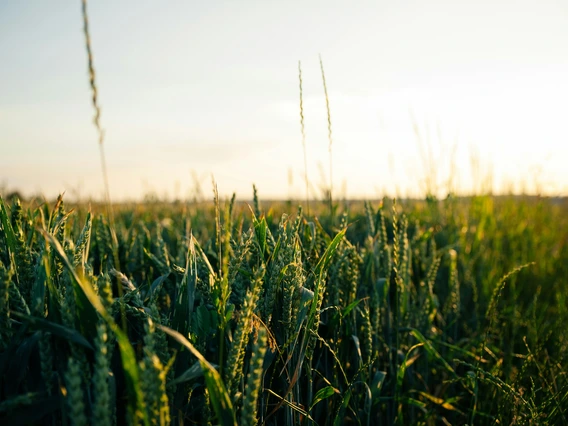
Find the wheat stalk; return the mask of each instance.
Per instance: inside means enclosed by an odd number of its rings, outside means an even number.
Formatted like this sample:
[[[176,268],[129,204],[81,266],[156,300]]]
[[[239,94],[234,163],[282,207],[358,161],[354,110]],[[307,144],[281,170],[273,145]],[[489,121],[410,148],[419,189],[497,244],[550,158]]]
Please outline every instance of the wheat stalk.
[[[88,59],[89,83],[90,83],[92,104],[95,111],[94,122],[98,135],[98,141],[102,171],[103,175],[105,190],[105,194],[109,219],[113,218],[111,204],[110,193],[104,145],[105,132],[101,124],[101,110],[98,101],[98,91],[96,83],[96,76],[94,66],[94,61],[92,51],[87,10],[87,0],[82,0],[83,29],[85,37],[85,43]]]
[[[69,358],[68,367],[65,376],[67,399],[70,420],[72,425],[82,426],[87,424],[87,419],[85,413],[84,393],[82,387],[82,377],[80,363],[73,358]]]
[[[309,193],[309,182],[308,178],[307,157],[306,140],[304,119],[303,102],[303,82],[302,78],[301,61],[298,62],[299,80],[300,104],[300,118],[302,141],[304,164],[304,169],[306,192],[306,197],[307,211],[308,217],[310,216]]]
[[[332,137],[332,133],[331,116],[329,99],[326,81],[323,63],[322,59],[320,54],[319,58],[321,71],[326,104],[327,117],[328,129],[328,137],[329,143],[328,147],[329,155],[329,180],[330,178],[329,187],[329,200],[330,214],[333,219],[333,206],[332,202],[333,192],[333,175],[332,146],[333,142]]]

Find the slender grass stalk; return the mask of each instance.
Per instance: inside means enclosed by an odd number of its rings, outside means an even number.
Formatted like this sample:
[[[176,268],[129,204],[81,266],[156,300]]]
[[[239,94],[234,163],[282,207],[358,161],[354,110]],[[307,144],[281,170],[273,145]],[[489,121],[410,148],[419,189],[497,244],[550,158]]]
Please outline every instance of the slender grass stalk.
[[[118,251],[118,241],[114,224],[114,214],[110,194],[110,189],[104,147],[104,141],[105,133],[101,123],[101,111],[98,100],[98,91],[96,83],[96,77],[90,37],[87,7],[87,0],[82,0],[82,12],[84,28],[85,44],[88,60],[89,79],[91,90],[92,100],[92,104],[95,111],[94,122],[97,132],[100,157],[102,171],[105,190],[106,208],[109,221],[109,226],[112,242],[112,250],[114,265],[114,269],[120,270]],[[124,309],[121,309],[122,325],[123,329],[126,329],[126,321]],[[117,282],[119,291],[119,296],[123,296],[120,284]]]
[[[215,280],[215,287],[214,292],[216,300],[215,301],[221,321],[219,333],[219,363],[221,367],[221,374],[222,372],[224,355],[225,351],[224,347],[225,343],[225,322],[226,298],[225,296],[230,289],[227,281],[228,277],[224,276],[224,267],[223,250],[224,246],[223,241],[224,236],[222,232],[221,223],[220,203],[217,185],[213,179],[213,184],[215,211],[215,241],[217,250],[218,264],[218,273]]]
[[[393,323],[391,334],[391,367],[394,378],[399,368],[398,352],[400,347],[399,337],[400,319],[400,293],[401,287],[400,266],[400,252],[401,244],[399,232],[399,220],[396,208],[396,200],[394,200],[392,208],[393,222],[393,250],[392,269],[390,279],[390,297],[392,309]],[[400,424],[403,418],[399,416],[401,405],[399,405],[400,393],[400,389],[396,386],[396,382],[393,382],[393,393],[394,397],[392,401],[393,405],[392,408],[395,421]]]
[[[502,292],[507,282],[511,276],[530,266],[534,265],[534,261],[517,267],[504,275],[495,286],[489,302],[487,310],[485,314],[485,322],[484,333],[480,353],[480,357],[476,360],[475,369],[475,383],[478,383],[482,379],[481,374],[482,370],[478,367],[484,360],[484,353],[488,345],[488,340],[493,324],[497,319],[497,306]],[[470,419],[472,424],[476,414],[475,407],[478,401],[477,396],[471,400],[471,415]],[[488,374],[486,371],[482,373]]]
[[[307,153],[306,144],[305,125],[304,121],[303,100],[303,85],[301,65],[301,61],[298,62],[299,78],[300,104],[300,119],[302,139],[303,152],[304,162],[304,169],[306,192],[307,215],[310,216],[309,193],[309,184],[307,162]]]
[[[330,178],[329,187],[329,202],[330,214],[333,221],[333,203],[333,175],[332,146],[332,136],[331,115],[330,108],[329,99],[326,81],[323,63],[322,59],[320,54],[319,58],[323,84],[324,91],[326,103],[327,116],[328,126],[328,136],[329,144],[328,148],[329,154],[329,180]]]

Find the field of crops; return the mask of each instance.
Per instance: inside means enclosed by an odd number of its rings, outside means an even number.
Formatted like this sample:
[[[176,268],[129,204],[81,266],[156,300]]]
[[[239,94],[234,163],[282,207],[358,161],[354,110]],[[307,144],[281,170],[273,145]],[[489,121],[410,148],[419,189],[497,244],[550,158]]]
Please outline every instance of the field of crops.
[[[53,204],[0,199],[0,423],[57,425],[172,424],[309,425],[568,424],[567,334],[568,205],[547,199],[480,196],[466,199],[357,203],[311,205],[311,212],[283,203],[263,206],[256,197],[251,206],[231,199],[204,204],[151,204],[115,207],[109,216],[102,207],[66,206],[61,198]]]

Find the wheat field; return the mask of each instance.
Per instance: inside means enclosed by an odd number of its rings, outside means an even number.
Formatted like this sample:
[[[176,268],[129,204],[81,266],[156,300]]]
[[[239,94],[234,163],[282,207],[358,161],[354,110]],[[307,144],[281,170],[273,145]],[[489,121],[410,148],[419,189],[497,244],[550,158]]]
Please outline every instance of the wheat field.
[[[103,207],[66,206],[61,196],[54,204],[0,200],[0,421],[4,424],[354,424],[566,424],[568,385],[565,368],[567,351],[566,267],[568,258],[566,207],[545,199],[479,196],[467,199],[336,204],[331,214],[326,200],[312,203],[313,217],[277,202],[264,210],[257,197],[251,207],[234,199],[203,204],[115,206],[115,226],[111,227]]]
[[[306,199],[262,204],[255,186],[251,202],[220,198],[215,185],[212,202],[150,202],[134,204],[111,203],[104,139],[85,0],[82,2],[90,89],[104,182],[104,203],[67,203],[62,195],[52,201],[0,196],[0,424],[67,425],[360,425],[568,425],[568,286],[568,201],[546,197],[477,195],[439,199],[430,192],[421,200],[350,201],[333,198],[333,139],[330,103],[322,58],[320,62],[328,124],[329,184],[320,200],[309,193],[301,63],[299,67],[300,114]]]

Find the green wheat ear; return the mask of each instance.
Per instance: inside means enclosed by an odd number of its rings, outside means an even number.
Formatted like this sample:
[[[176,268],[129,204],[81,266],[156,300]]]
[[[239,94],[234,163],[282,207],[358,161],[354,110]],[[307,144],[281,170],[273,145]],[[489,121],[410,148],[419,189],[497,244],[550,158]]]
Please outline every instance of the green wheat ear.
[[[282,322],[286,326],[287,340],[292,338],[296,331],[296,321],[298,314],[301,289],[304,285],[306,280],[303,269],[300,247],[297,241],[292,241],[293,251],[291,262],[287,268],[283,283]]]
[[[460,314],[460,285],[458,277],[457,262],[457,252],[452,249],[447,253],[450,259],[449,274],[449,279],[448,283],[449,287],[449,295],[444,308],[444,313],[448,319],[447,321],[449,326],[453,329],[453,338],[455,342],[457,340],[458,326],[458,321]]]
[[[170,415],[166,384],[167,370],[160,360],[155,351],[155,327],[150,319],[145,326],[146,334],[144,338],[145,347],[143,360],[140,362],[141,376],[141,385],[144,396],[145,405],[151,423],[163,425],[170,424]]]
[[[80,363],[73,358],[69,358],[67,370],[65,373],[65,378],[69,418],[72,425],[82,426],[87,424],[87,419],[85,413],[85,405],[81,370]]]
[[[18,312],[28,315],[30,314],[30,310],[27,303],[22,295],[19,290],[17,285],[13,281],[9,281],[9,301],[11,309]]]
[[[368,303],[364,303],[363,307],[359,310],[361,321],[360,331],[361,336],[360,340],[363,351],[363,360],[365,365],[370,365],[372,359],[374,354],[373,347],[373,330],[371,322],[371,312]]]
[[[111,409],[111,397],[109,379],[109,374],[111,374],[110,365],[110,353],[108,328],[105,323],[101,321],[97,328],[97,336],[95,340],[95,361],[92,378],[94,391],[93,397],[92,418],[92,422],[93,426],[109,426],[115,423],[114,413]]]
[[[252,348],[246,385],[241,415],[241,425],[254,425],[258,424],[257,414],[258,408],[258,401],[259,393],[263,392],[262,379],[264,371],[263,368],[263,363],[267,345],[267,334],[265,328],[260,328],[258,332]]]
[[[76,243],[75,251],[73,261],[73,266],[81,268],[84,273],[85,267],[86,266],[89,253],[92,225],[92,217],[91,212],[88,212],[86,222],[80,235]]]
[[[264,269],[257,271],[250,288],[245,297],[233,339],[226,365],[224,381],[234,404],[239,394],[238,387],[243,375],[243,366],[246,346],[247,346],[251,329],[252,320],[262,288],[264,273]]]
[[[17,275],[18,289],[23,299],[26,303],[31,305],[31,297],[32,287],[35,280],[33,261],[31,250],[26,241],[26,237],[22,223],[22,208],[19,199],[15,198],[13,203],[12,210],[12,224],[15,241],[15,250],[14,257]]]
[[[39,348],[41,371],[41,375],[46,387],[47,393],[48,395],[52,395],[55,388],[55,384],[53,371],[54,359],[53,346],[50,333],[42,332],[39,342]]]
[[[256,185],[253,184],[253,198],[254,212],[257,218],[261,218],[261,207],[258,195],[258,191]]]

